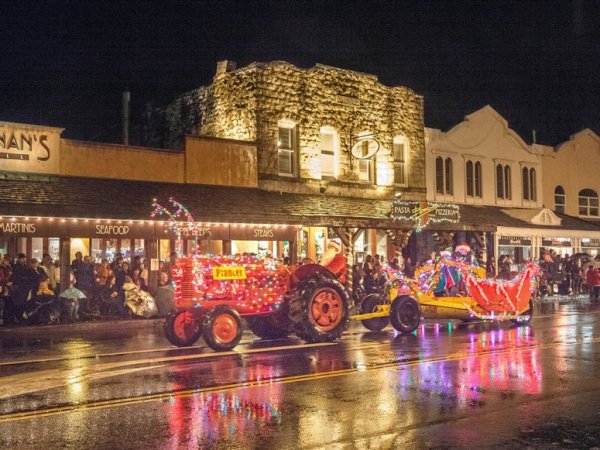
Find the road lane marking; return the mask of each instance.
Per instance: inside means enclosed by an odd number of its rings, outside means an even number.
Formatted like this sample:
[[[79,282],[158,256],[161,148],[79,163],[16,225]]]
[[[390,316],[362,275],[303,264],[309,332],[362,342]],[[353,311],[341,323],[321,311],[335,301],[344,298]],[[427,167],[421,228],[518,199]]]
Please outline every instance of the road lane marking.
[[[528,351],[540,349],[547,349],[562,346],[572,346],[600,342],[600,337],[596,338],[563,343],[551,343],[512,347],[499,350],[487,350],[470,353],[462,352],[444,356],[410,360],[402,362],[396,361],[372,365],[359,368],[357,367],[332,371],[309,374],[305,374],[250,381],[210,387],[158,393],[139,396],[74,404],[33,411],[27,411],[11,413],[0,415],[0,423],[10,422],[22,420],[34,419],[73,412],[79,412],[129,406],[158,401],[167,401],[173,398],[185,398],[200,394],[215,392],[225,392],[240,389],[257,388],[275,384],[289,384],[343,376],[365,372],[393,368],[397,370],[422,364],[454,361],[469,358],[514,352]]]

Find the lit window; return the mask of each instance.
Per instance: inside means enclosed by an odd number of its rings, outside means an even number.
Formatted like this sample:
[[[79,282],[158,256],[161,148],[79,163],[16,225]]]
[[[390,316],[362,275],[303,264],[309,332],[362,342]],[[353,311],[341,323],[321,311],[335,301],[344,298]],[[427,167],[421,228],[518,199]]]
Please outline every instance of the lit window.
[[[407,162],[408,146],[406,140],[400,137],[395,137],[393,143],[392,149],[394,169],[394,184],[406,186],[408,184],[407,175]]]
[[[598,215],[599,201],[597,192],[591,189],[584,189],[579,192],[579,216],[590,216],[597,217]]]
[[[359,181],[372,181],[374,178],[374,165],[372,159],[359,159]]]
[[[296,176],[296,164],[295,164],[297,148],[296,130],[296,126],[286,121],[280,121],[278,129],[278,171],[280,175],[287,176]]]
[[[535,201],[537,200],[537,195],[536,176],[536,172],[534,168],[530,168],[530,200]]]
[[[321,165],[321,177],[336,177],[336,163],[337,133],[328,127],[322,127],[320,137]]]
[[[558,185],[555,189],[554,193],[555,205],[555,211],[560,213],[564,213],[565,211],[566,197],[564,189],[562,186]]]

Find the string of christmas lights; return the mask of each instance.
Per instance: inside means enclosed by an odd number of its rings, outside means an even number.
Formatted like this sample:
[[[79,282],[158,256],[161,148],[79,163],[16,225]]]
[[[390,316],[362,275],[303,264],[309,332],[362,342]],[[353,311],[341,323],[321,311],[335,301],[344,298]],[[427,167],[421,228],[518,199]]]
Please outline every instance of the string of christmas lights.
[[[255,256],[246,254],[230,256],[226,255],[200,254],[196,247],[192,256],[178,258],[176,266],[172,270],[172,277],[175,290],[174,296],[176,307],[190,309],[214,306],[225,301],[233,301],[240,313],[255,314],[272,312],[280,308],[290,274],[289,268],[273,258],[260,259]],[[167,218],[169,229],[179,237],[184,233],[197,237],[198,226],[187,208],[170,197],[169,202],[175,209],[174,213],[161,205],[154,199],[152,217],[163,216]],[[215,268],[231,268],[237,275],[229,279],[215,278]]]

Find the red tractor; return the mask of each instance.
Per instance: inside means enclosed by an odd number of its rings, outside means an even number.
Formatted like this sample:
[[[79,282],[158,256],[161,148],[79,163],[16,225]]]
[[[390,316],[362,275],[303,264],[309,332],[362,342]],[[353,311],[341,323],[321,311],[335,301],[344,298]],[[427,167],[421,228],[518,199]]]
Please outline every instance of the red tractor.
[[[170,342],[177,346],[192,346],[202,335],[206,343],[216,351],[230,350],[238,344],[242,336],[242,317],[246,321],[248,328],[257,336],[264,339],[285,338],[292,332],[309,343],[333,341],[340,337],[347,325],[348,320],[349,298],[348,293],[329,270],[317,264],[306,264],[295,269],[286,266],[272,259],[257,259],[250,256],[234,257],[222,256],[209,257],[193,256],[179,259],[172,272],[175,285],[175,310],[168,315],[165,325],[166,336]]]

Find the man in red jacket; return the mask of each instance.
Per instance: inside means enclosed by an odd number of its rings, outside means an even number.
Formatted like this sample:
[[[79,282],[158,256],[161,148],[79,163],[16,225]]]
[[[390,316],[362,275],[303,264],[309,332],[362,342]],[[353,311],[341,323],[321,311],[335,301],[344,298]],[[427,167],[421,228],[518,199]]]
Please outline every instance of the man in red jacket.
[[[345,257],[342,253],[342,248],[341,243],[336,240],[329,240],[327,246],[326,250],[322,257],[321,264],[332,272],[342,284],[346,282],[347,262]]]

